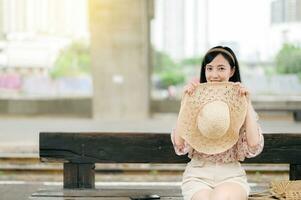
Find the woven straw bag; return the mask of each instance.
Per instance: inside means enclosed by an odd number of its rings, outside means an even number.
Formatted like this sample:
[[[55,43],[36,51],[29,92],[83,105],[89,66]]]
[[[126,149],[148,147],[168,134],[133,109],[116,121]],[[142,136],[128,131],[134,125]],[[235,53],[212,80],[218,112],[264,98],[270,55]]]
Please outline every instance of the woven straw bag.
[[[277,197],[277,198],[283,200],[301,200],[301,180],[292,181],[286,180],[284,181],[275,181],[271,182],[271,193]]]
[[[252,194],[248,199],[249,200],[301,200],[301,180],[292,181],[286,180],[282,180],[284,181],[272,181],[270,185],[270,189],[259,193]]]

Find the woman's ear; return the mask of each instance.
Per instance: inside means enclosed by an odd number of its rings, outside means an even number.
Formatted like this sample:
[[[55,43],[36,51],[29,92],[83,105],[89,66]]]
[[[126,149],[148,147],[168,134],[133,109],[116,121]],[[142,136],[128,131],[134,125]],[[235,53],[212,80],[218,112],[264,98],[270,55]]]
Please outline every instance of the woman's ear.
[[[234,75],[235,71],[235,65],[232,69],[231,67],[231,71],[230,78]]]

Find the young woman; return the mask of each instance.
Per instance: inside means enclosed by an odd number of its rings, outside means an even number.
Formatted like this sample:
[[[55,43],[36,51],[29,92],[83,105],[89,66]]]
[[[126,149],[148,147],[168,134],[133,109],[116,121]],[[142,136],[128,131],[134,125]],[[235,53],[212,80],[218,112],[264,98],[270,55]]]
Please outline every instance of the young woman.
[[[239,132],[239,138],[236,144],[229,149],[221,153],[215,154],[207,154],[198,152],[191,147],[179,134],[174,128],[171,135],[176,154],[181,155],[187,154],[191,160],[187,165],[183,175],[182,186],[182,193],[185,200],[246,200],[250,192],[250,188],[246,178],[246,174],[239,161],[243,161],[246,157],[248,158],[256,156],[262,151],[264,145],[264,141],[261,129],[257,122],[258,118],[250,101],[248,101],[247,113],[244,123]],[[192,95],[196,88],[200,83],[211,82],[235,82],[239,87],[239,94],[249,96],[249,92],[241,83],[239,68],[239,64],[233,51],[229,47],[216,46],[209,50],[204,57],[201,68],[200,80],[189,83],[184,89],[185,94]]]

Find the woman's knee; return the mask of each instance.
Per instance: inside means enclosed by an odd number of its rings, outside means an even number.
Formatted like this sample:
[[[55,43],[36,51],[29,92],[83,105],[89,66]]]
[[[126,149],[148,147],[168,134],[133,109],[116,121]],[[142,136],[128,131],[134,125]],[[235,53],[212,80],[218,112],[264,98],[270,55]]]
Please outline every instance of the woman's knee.
[[[247,198],[247,193],[244,188],[240,185],[236,183],[224,183],[224,184],[217,186],[212,192],[210,197],[212,198],[209,200],[246,200]]]
[[[210,200],[210,195],[212,190],[210,189],[202,189],[198,191],[193,195],[191,200]]]

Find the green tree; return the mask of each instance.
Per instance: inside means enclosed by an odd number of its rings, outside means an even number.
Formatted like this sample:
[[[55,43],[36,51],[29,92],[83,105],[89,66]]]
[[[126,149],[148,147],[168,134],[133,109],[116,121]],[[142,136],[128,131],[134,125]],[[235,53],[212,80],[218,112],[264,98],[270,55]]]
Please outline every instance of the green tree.
[[[185,81],[187,76],[191,75],[190,74],[195,72],[195,68],[199,69],[201,65],[203,58],[201,57],[189,57],[177,62],[172,59],[169,55],[163,52],[158,51],[154,51],[154,61],[153,59],[154,66],[154,73],[160,77],[161,87],[166,88],[170,85],[176,85],[183,84]]]
[[[276,66],[277,72],[284,74],[290,74],[295,73],[299,75],[300,78],[301,72],[301,48],[292,44],[284,44],[280,51],[278,53],[276,57]]]
[[[168,70],[172,70],[179,67],[179,65],[167,54],[163,52],[157,51],[155,51],[154,54],[154,58],[153,62],[154,66],[154,71],[155,73],[159,73]]]
[[[162,80],[162,87],[164,88],[168,88],[168,86],[172,85],[176,85],[184,83],[185,79],[185,75],[180,71],[179,70],[176,70],[172,71],[167,71],[160,74],[161,82]]]
[[[181,65],[173,60],[169,55],[163,52],[158,51],[154,51],[154,73],[158,75],[160,77],[161,87],[164,88],[168,88],[168,86],[172,85],[176,85],[184,83],[185,79],[185,75],[183,72]]]
[[[56,78],[69,76],[78,76],[84,74],[90,74],[91,72],[91,59],[89,51],[89,47],[87,43],[79,41],[76,41],[61,51],[55,63],[55,65],[50,72],[51,77]]]
[[[201,57],[190,57],[192,58],[187,58],[181,61],[181,64],[185,66],[196,66],[200,67],[202,63],[203,58]]]

